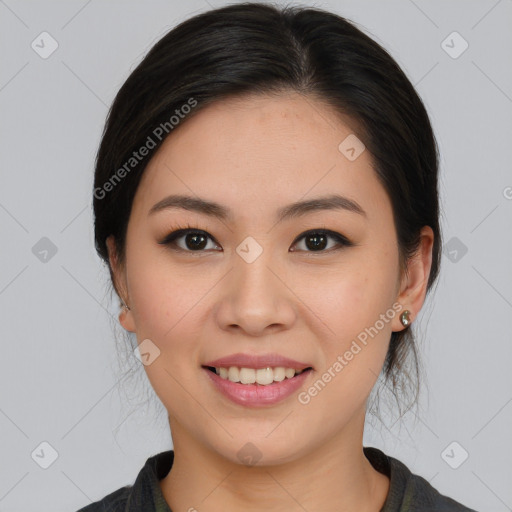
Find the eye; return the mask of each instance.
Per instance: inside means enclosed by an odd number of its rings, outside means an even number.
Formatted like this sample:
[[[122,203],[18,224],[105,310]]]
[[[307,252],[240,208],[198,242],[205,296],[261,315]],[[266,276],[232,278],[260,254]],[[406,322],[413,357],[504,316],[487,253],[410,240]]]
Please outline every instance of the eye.
[[[332,252],[334,244],[334,250],[338,250],[344,246],[352,246],[354,244],[341,234],[325,229],[314,229],[316,230],[311,230],[299,236],[296,240],[293,245],[297,244],[299,241],[303,241],[303,247],[307,248],[302,250],[307,250],[307,252]],[[327,248],[329,239],[333,240],[335,243]],[[296,251],[293,248],[292,251]]]
[[[175,250],[187,252],[203,252],[220,247],[214,239],[206,231],[189,227],[181,228],[174,231],[167,235],[159,244],[171,246]],[[293,243],[294,246],[302,242],[303,248],[298,249],[308,252],[330,252],[345,247],[353,246],[354,244],[341,234],[325,229],[315,229],[302,234]],[[208,247],[209,240],[213,243],[213,247]],[[329,238],[333,242],[329,247]],[[292,247],[291,252],[297,252]]]
[[[188,252],[204,252],[205,249],[212,249],[207,247],[208,243],[208,239],[214,241],[212,237],[206,232],[202,230],[190,228],[182,228],[184,229],[179,229],[172,232],[163,239],[159,244],[164,245],[177,246],[173,249]],[[178,243],[181,240],[183,240],[182,244]]]

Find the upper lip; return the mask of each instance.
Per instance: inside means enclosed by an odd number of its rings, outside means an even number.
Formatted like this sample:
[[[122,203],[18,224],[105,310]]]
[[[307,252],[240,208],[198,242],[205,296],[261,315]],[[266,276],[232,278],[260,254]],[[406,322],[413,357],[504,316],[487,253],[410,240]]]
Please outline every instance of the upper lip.
[[[298,370],[302,370],[313,366],[311,364],[302,362],[285,357],[278,354],[269,354],[253,355],[241,353],[238,353],[207,362],[202,366],[217,367],[229,367],[231,366],[257,369],[271,367],[279,367],[292,368]]]

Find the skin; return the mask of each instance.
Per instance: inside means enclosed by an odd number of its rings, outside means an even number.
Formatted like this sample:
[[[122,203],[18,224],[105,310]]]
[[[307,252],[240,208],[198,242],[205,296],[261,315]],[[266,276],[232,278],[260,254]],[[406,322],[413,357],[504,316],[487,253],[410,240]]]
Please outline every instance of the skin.
[[[419,251],[408,263],[408,274],[401,272],[391,204],[372,167],[372,158],[367,150],[350,162],[337,147],[357,126],[314,98],[286,92],[279,95],[232,98],[208,106],[177,127],[149,163],[135,197],[127,231],[125,262],[117,259],[113,237],[107,241],[117,291],[132,309],[120,313],[120,322],[126,330],[135,332],[139,343],[148,338],[160,349],[160,355],[145,369],[152,386],[168,411],[175,453],[174,467],[159,484],[172,510],[234,511],[238,510],[301,511],[380,511],[389,490],[389,479],[374,469],[362,452],[362,441],[366,402],[384,363],[391,332],[403,329],[398,314],[306,405],[299,403],[296,393],[274,406],[250,408],[232,403],[214,388],[201,366],[205,362],[237,352],[254,354],[275,353],[312,364],[313,369],[300,391],[307,390],[350,346],[353,340],[397,302],[415,318],[423,305],[431,262],[433,234],[429,226],[422,229]],[[320,210],[276,224],[275,213],[281,207],[300,200],[328,195],[335,192],[358,202],[367,215],[341,210]],[[169,209],[149,216],[151,207],[166,196],[180,193],[216,201],[232,210],[233,219],[226,222],[184,209]],[[192,251],[183,236],[175,242],[182,252],[157,243],[176,228],[176,223],[205,231],[211,236],[202,252]],[[327,238],[328,247],[314,251],[300,235],[314,228],[325,228],[346,236],[355,246],[339,246],[335,239]],[[248,235],[254,238],[264,251],[253,263],[247,263],[235,250]],[[249,441],[261,452],[261,459],[253,467],[242,464],[236,453]]]

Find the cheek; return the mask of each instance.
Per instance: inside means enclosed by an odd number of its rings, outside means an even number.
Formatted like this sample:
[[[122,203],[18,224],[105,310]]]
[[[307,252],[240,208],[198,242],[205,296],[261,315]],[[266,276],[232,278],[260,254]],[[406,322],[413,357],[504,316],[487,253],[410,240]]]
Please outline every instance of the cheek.
[[[146,250],[138,250],[129,255],[128,271],[131,297],[136,306],[133,311],[138,340],[150,339],[160,349],[160,356],[155,363],[144,367],[158,395],[163,384],[166,388],[179,386],[165,370],[179,377],[180,382],[185,382],[191,375],[191,366],[199,365],[201,345],[196,341],[205,336],[201,333],[206,321],[205,317],[208,294],[215,282],[212,271],[205,265],[186,265],[174,262],[167,252],[159,247],[155,249],[148,242]]]
[[[310,286],[304,290],[305,298],[304,302],[326,323],[336,338],[347,341],[366,328],[374,324],[379,317],[391,308],[395,295],[398,256],[389,249],[381,251],[359,251],[343,261],[343,265],[338,266],[336,270],[327,272],[323,275],[319,274],[314,286]]]
[[[152,387],[168,411],[179,421],[186,423],[186,418],[181,418],[189,408],[190,397],[186,390],[195,389],[197,376],[194,372],[195,362],[199,360],[199,346],[192,341],[199,338],[200,334],[196,331],[202,323],[197,316],[201,311],[199,299],[208,292],[208,277],[199,276],[192,270],[185,272],[170,263],[168,258],[158,252],[148,251],[147,253],[137,252],[131,256],[130,283],[130,293],[137,306],[133,312],[139,343],[149,338],[158,348],[158,356],[144,368]]]
[[[201,285],[204,281],[199,280],[193,270],[187,271],[172,264],[171,260],[164,250],[152,247],[148,242],[146,248],[133,251],[129,256],[129,264],[127,268],[129,279],[130,295],[137,306],[133,313],[137,329],[138,336],[154,338],[163,342],[176,331],[192,306],[202,294]]]
[[[310,387],[304,390],[303,401],[298,400],[309,414],[311,429],[325,430],[327,423],[333,434],[355,411],[362,408],[381,371],[388,348],[391,331],[391,322],[395,313],[392,308],[395,277],[394,256],[388,259],[360,256],[343,270],[332,274],[329,278],[322,281],[322,285],[311,289],[309,298],[305,301],[329,328],[329,335],[321,338],[320,344],[323,354],[322,363],[317,372],[315,380]]]

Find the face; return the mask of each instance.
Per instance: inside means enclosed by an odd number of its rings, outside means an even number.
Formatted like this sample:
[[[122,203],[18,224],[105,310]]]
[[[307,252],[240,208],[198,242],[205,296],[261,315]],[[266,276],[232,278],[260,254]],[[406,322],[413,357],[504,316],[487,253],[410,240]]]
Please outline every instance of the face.
[[[401,330],[398,301],[409,310],[407,284],[401,278],[398,249],[391,204],[373,169],[371,155],[365,149],[359,156],[340,142],[354,134],[354,126],[317,100],[291,93],[273,97],[257,96],[225,100],[211,105],[184,122],[167,139],[147,167],[136,194],[127,230],[125,262],[115,268],[117,280],[131,311],[120,314],[123,327],[135,333],[149,364],[144,366],[152,386],[168,411],[175,445],[186,438],[235,463],[247,455],[269,465],[290,461],[344,438],[361,441],[366,401],[384,362],[392,330]],[[168,196],[188,196],[194,201],[175,203]],[[200,200],[217,204],[199,208]]]

